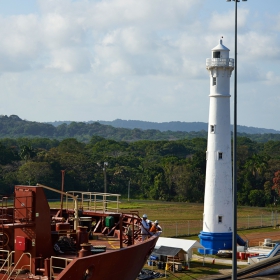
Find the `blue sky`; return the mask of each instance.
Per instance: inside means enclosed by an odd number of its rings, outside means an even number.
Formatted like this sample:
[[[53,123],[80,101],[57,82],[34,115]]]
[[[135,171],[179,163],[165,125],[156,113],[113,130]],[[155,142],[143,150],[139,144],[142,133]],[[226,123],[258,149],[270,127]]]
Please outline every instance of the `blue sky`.
[[[9,1],[5,0],[0,0],[0,7],[1,15],[4,16],[8,16],[25,14],[34,13],[38,13],[39,11],[37,8],[37,1],[35,0],[23,0],[25,1],[19,0],[13,0]]]
[[[116,119],[152,121],[156,122],[177,121],[193,122],[198,121],[207,122],[209,106],[209,76],[205,68],[205,59],[211,56],[211,49],[217,45],[220,37],[224,36],[223,43],[231,50],[230,57],[234,58],[234,10],[235,2],[200,0],[74,0],[0,0],[0,94],[1,98],[0,114],[9,115],[15,114],[24,119],[38,122],[61,120],[86,121],[93,120],[112,120]],[[280,0],[249,0],[238,4],[238,124],[280,130],[280,31]],[[233,94],[233,74],[231,80],[231,94]]]

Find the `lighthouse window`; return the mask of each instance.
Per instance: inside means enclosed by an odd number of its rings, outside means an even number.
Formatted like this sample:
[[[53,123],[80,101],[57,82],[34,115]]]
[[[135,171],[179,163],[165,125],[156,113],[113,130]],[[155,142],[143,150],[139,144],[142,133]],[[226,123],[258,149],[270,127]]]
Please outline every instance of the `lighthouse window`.
[[[222,216],[218,216],[218,223],[222,223]]]
[[[213,58],[220,58],[220,52],[213,52]]]
[[[210,125],[210,132],[213,133],[215,132],[215,126],[214,125]]]
[[[215,86],[217,82],[216,79],[216,77],[213,77],[213,81],[212,85]]]
[[[220,152],[218,154],[218,158],[220,161],[223,157],[223,154],[224,153]]]

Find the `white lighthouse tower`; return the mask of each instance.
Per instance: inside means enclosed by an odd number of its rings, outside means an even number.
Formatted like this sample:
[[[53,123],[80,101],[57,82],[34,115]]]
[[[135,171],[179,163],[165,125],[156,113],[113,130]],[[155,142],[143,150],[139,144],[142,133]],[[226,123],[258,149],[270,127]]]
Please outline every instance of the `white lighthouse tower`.
[[[206,249],[206,254],[216,254],[219,250],[232,249],[232,213],[233,209],[232,200],[232,173],[231,150],[230,108],[230,80],[231,74],[234,68],[234,59],[229,58],[229,49],[224,46],[221,39],[218,45],[212,49],[212,58],[206,60],[206,67],[210,76],[210,102],[209,111],[208,134],[207,150],[206,155],[207,164],[206,171],[203,223],[203,231],[199,233],[200,242]]]

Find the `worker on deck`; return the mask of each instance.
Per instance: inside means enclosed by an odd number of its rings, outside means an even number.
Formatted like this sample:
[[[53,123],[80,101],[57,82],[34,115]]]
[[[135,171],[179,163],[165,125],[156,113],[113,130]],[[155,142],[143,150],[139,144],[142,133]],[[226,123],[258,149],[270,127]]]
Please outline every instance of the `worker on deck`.
[[[142,241],[146,240],[149,236],[150,235],[149,230],[150,230],[150,226],[147,219],[147,215],[145,214],[143,214],[141,223],[141,227]]]
[[[133,244],[133,229],[131,224],[126,227],[126,231],[125,233],[127,237],[127,246],[129,246]]]
[[[151,220],[147,220],[147,222],[149,226],[149,232],[151,228],[153,223],[152,222]]]
[[[150,229],[150,231],[153,235],[154,234],[158,232],[162,232],[162,228],[160,226],[158,222],[158,220],[156,220],[152,225]]]

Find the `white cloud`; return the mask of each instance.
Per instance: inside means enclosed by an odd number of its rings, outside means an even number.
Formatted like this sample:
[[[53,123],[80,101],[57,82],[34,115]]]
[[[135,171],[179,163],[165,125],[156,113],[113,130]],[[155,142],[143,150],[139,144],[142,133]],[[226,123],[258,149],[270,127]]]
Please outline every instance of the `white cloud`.
[[[209,29],[222,31],[226,31],[230,30],[234,28],[234,19],[235,13],[232,9],[226,13],[221,14],[217,12],[213,12],[211,16],[210,24],[209,25]],[[244,9],[238,9],[238,14],[237,27],[239,31],[242,31],[242,28],[246,25],[249,14],[249,11]]]
[[[22,71],[30,68],[31,62],[35,56],[39,53],[40,43],[37,37],[37,31],[36,27],[38,23],[38,17],[34,15],[20,16],[4,17],[0,17],[0,23],[1,27],[0,32],[1,41],[0,48],[0,58],[2,61],[0,64],[0,71]]]
[[[62,120],[64,119],[81,120],[113,119],[118,118],[157,121],[207,121],[208,113],[209,76],[205,68],[205,59],[211,56],[211,49],[217,45],[220,36],[224,36],[223,42],[231,50],[230,57],[234,57],[234,6],[222,2],[215,8],[213,1],[203,0],[188,1],[182,0],[37,0],[39,12],[30,12],[14,15],[0,14],[1,35],[0,54],[0,76],[2,108],[4,114],[17,114],[23,118],[40,121]],[[240,90],[255,96],[255,106],[248,113],[265,122],[266,115],[254,116],[256,105],[270,107],[278,93],[280,71],[279,67],[280,49],[279,31],[280,27],[280,13],[260,5],[261,0],[254,0],[255,5],[240,5],[238,12],[238,80]],[[266,92],[269,97],[263,100],[263,95],[255,92]],[[271,125],[270,118],[267,118],[266,127]],[[275,128],[280,129],[279,124],[273,124]],[[250,123],[254,125],[253,116]],[[243,117],[244,122],[248,120]]]
[[[280,85],[280,77],[279,73],[278,75],[272,71],[270,71],[266,73],[266,84],[269,85]],[[279,96],[278,97],[279,99]]]
[[[270,35],[271,34],[261,34],[255,31],[250,31],[248,33],[238,37],[239,47],[239,48],[243,53],[243,59],[248,59],[252,60],[261,59],[267,60],[268,59],[273,60],[278,59],[280,58],[279,37],[278,38]]]
[[[180,24],[182,20],[186,20],[188,12],[200,4],[201,0],[196,1],[196,3],[191,3],[187,1],[179,0],[171,2],[167,0],[156,0],[152,1],[146,0],[139,1],[135,0],[125,1],[127,0],[110,0],[106,1],[102,1],[88,7],[88,11],[92,16],[92,23],[98,23],[97,28],[101,28],[105,29],[112,28],[112,26],[118,27],[140,25],[144,28],[156,29],[161,28],[171,28]]]
[[[90,57],[88,54],[87,50],[81,49],[71,48],[73,49],[67,48],[69,49],[65,49],[53,50],[50,54],[51,60],[49,64],[45,67],[60,70],[63,72],[81,72],[88,71],[90,68],[91,63],[90,62]]]
[[[81,37],[82,30],[78,29],[76,23],[71,21],[71,19],[56,13],[52,13],[44,16],[41,22],[42,39],[46,47],[51,49],[55,49],[61,47],[71,44],[72,45],[81,42],[81,39],[78,37]]]

